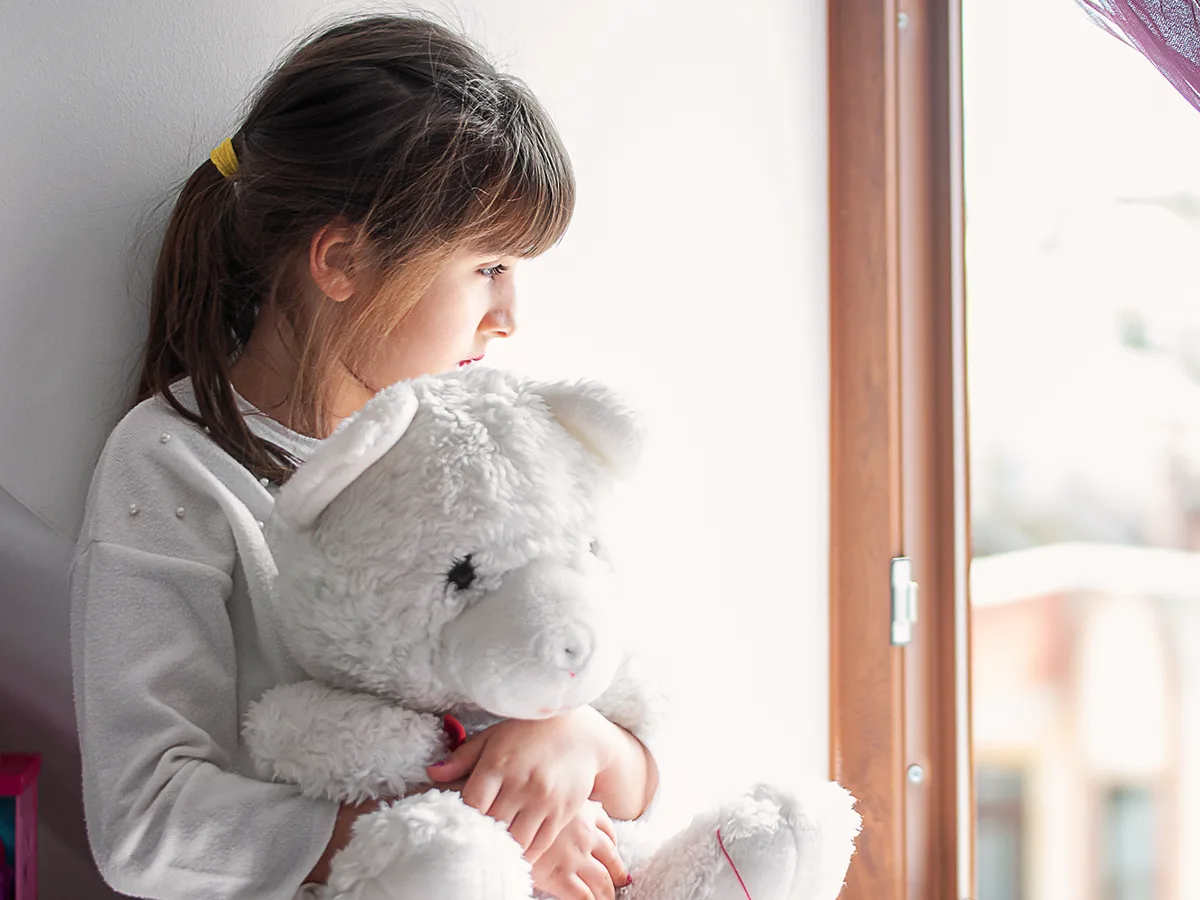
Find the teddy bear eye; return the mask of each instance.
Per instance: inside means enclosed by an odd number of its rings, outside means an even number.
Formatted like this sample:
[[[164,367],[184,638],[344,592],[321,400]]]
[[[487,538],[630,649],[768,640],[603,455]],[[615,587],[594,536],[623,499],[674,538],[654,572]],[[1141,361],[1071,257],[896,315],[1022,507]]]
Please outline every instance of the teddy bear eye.
[[[447,583],[454,586],[455,590],[460,591],[470,588],[476,577],[476,570],[471,557],[469,553],[465,558],[455,560],[447,575]]]

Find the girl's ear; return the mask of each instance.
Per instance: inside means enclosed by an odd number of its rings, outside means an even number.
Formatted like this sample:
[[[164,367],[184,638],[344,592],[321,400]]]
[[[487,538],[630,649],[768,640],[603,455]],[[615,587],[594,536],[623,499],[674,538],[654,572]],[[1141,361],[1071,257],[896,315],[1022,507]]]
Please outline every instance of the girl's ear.
[[[326,439],[319,444],[310,459],[302,464],[281,489],[275,503],[275,514],[286,524],[298,530],[309,530],[315,527],[320,515],[337,496],[398,442],[408,429],[418,409],[417,395],[409,384],[401,382],[380,392],[360,411],[345,421]]]
[[[323,294],[336,302],[342,302],[351,298],[359,287],[356,280],[355,254],[360,233],[340,220],[323,226],[312,238],[309,247],[308,262],[310,275]]]
[[[635,467],[641,455],[643,440],[642,430],[635,415],[614,392],[599,383],[584,381],[575,383],[561,382],[541,384],[534,387],[534,392],[542,398],[553,415],[568,432],[618,475],[626,475]]]

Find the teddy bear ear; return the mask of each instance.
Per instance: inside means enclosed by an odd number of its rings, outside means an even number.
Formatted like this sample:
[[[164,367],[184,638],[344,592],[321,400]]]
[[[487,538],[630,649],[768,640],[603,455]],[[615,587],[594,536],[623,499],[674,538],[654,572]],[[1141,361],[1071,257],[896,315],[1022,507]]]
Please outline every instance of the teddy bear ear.
[[[573,383],[561,382],[542,384],[535,387],[535,391],[544,401],[556,419],[567,431],[618,475],[628,474],[636,465],[642,452],[643,434],[637,416],[613,391],[598,383],[585,381]]]
[[[418,409],[418,399],[411,385],[402,382],[380,392],[359,412],[346,420],[327,438],[318,445],[311,458],[299,466],[294,474],[280,490],[275,506],[275,514],[287,525],[302,531],[313,528],[321,514],[335,498],[399,441],[408,429]]]

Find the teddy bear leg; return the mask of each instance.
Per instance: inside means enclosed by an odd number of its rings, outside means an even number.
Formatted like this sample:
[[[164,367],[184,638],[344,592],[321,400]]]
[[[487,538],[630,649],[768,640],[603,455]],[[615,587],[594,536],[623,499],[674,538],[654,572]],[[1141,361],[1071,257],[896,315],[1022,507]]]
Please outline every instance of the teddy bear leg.
[[[634,871],[634,881],[621,900],[834,900],[840,892],[860,823],[851,797],[837,785],[830,784],[813,791],[803,801],[786,792],[767,786],[758,786],[748,794],[719,808],[716,812],[697,817],[688,828],[666,843],[652,858]]]
[[[518,845],[501,824],[468,807],[456,792],[431,791],[392,803],[356,821],[351,842],[333,859],[327,895],[330,900],[526,900],[532,896],[531,870]]]

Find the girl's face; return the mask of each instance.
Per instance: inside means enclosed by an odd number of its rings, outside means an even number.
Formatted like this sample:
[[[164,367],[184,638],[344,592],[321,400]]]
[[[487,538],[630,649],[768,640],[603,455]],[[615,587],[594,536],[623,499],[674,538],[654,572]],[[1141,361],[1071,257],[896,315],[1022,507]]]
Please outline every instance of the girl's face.
[[[490,340],[510,336],[515,329],[515,296],[514,273],[518,258],[462,249],[451,255],[442,266],[431,285],[396,329],[389,335],[370,369],[356,374],[374,391],[399,381],[427,374],[439,374],[483,358]]]

